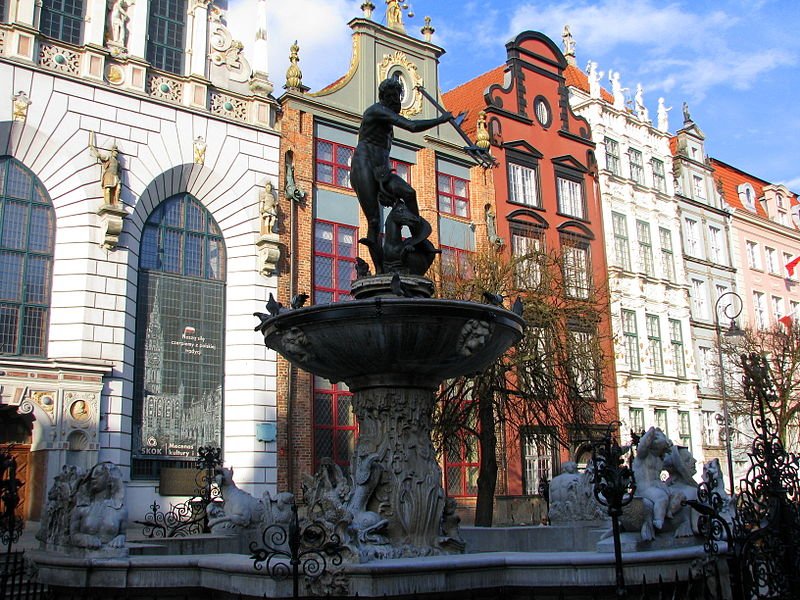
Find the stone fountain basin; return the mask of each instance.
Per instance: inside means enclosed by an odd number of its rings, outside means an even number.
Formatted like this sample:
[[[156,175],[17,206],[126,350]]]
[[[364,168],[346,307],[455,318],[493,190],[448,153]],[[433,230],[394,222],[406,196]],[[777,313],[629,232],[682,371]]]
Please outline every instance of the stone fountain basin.
[[[465,301],[422,298],[390,298],[380,297],[310,307],[287,311],[269,320],[262,331],[266,346],[278,352],[298,367],[334,382],[343,381],[354,391],[371,387],[410,386],[434,389],[445,379],[480,372],[522,337],[525,320],[505,308]],[[488,325],[488,334],[465,349],[465,326],[471,321]]]

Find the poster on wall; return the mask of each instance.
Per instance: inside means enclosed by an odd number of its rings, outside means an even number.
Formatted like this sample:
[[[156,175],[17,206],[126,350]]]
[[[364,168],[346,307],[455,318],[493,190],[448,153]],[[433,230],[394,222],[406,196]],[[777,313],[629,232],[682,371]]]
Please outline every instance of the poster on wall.
[[[137,459],[194,459],[198,447],[208,445],[221,446],[224,309],[224,286],[218,282],[201,281],[175,277],[159,273],[144,273],[140,282],[144,287],[146,301],[140,304],[137,325],[137,351],[136,398],[141,399],[137,404],[134,446],[138,446]]]

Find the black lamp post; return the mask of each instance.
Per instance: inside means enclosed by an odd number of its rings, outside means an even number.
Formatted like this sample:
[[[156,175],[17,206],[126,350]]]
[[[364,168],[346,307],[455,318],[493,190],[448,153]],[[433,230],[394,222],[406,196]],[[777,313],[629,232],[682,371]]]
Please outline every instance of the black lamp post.
[[[741,313],[743,309],[743,304],[741,296],[735,292],[729,291],[720,295],[717,299],[714,306],[715,332],[716,330],[719,368],[720,391],[724,421],[727,465],[729,480],[730,494],[734,494],[734,485],[735,479],[733,470],[731,425],[725,383],[725,371],[723,363],[722,336],[726,337],[732,340],[740,338],[745,334],[736,323],[736,319]],[[723,334],[720,322],[720,306],[724,298],[729,298],[728,303],[723,306],[722,311],[725,317],[730,320],[730,324]]]
[[[592,457],[594,496],[601,505],[605,506],[612,521],[615,556],[616,586],[616,597],[621,598],[627,595],[624,580],[620,534],[619,519],[622,514],[624,506],[628,505],[632,501],[636,488],[635,475],[622,458],[629,449],[620,447],[612,431],[622,424],[618,421],[609,423],[603,442],[593,444]]]

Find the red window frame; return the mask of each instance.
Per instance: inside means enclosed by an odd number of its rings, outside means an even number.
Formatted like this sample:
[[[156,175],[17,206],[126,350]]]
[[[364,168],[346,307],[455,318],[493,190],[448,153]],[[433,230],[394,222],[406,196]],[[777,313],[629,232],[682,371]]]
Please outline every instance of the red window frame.
[[[451,279],[455,278],[464,279],[471,279],[473,275],[470,260],[473,255],[472,251],[450,246],[440,245],[441,253],[442,274],[444,279]],[[447,262],[451,260],[455,263],[456,273],[446,271]]]
[[[438,205],[440,213],[449,214],[461,218],[470,218],[470,192],[468,180],[437,171],[437,185]],[[458,195],[455,191],[456,187],[456,182],[463,182],[465,190],[465,196]],[[447,180],[447,189],[443,189],[442,182]],[[443,204],[443,200],[449,203],[449,207]]]
[[[447,496],[454,497],[477,497],[477,483],[480,465],[480,452],[478,436],[470,433],[459,434],[458,445],[458,455],[454,457],[449,453],[445,451],[444,456],[444,486]],[[473,448],[468,448],[468,439]],[[457,480],[452,476],[458,472]]]
[[[320,377],[315,377],[313,393],[313,458],[315,472],[319,467],[321,459],[328,458],[348,472],[352,454],[358,434],[358,430],[356,420],[352,410],[352,393],[341,383],[335,385]],[[318,445],[324,432],[330,432],[329,439],[331,452],[328,456],[321,452]]]
[[[336,187],[347,189],[352,189],[350,182],[351,161],[355,148],[347,145],[322,138],[317,138],[315,142],[315,181]],[[323,160],[320,156],[319,144],[329,144],[332,146],[331,153],[333,160]],[[320,166],[331,168],[331,180],[329,181],[320,177]],[[348,152],[350,161],[344,162],[341,160],[340,151]],[[340,184],[340,175],[346,181],[346,185]]]
[[[393,171],[404,180],[411,185],[411,164],[406,162],[393,159],[390,159],[390,166]]]
[[[358,227],[317,219],[314,224],[314,266],[314,285],[313,290],[315,303],[325,303],[351,299],[350,292],[352,277],[355,273],[355,265],[358,254]],[[321,285],[319,280],[318,269],[320,259],[329,260],[331,264],[330,285]],[[321,227],[331,227],[332,237],[330,241],[330,252],[319,248],[321,238],[318,232]],[[337,242],[342,230],[349,230],[353,241],[349,248],[349,255],[341,252],[343,246]],[[331,298],[325,298],[326,293]],[[348,272],[351,277],[347,279]]]

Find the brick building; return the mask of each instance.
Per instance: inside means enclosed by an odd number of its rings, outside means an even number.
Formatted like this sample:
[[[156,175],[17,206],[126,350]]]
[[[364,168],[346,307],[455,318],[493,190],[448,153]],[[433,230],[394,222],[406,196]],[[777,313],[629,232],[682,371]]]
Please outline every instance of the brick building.
[[[309,293],[313,304],[348,301],[357,256],[369,260],[366,248],[357,241],[366,234],[366,223],[349,182],[350,162],[357,140],[362,111],[377,101],[379,82],[390,77],[400,80],[404,89],[401,114],[413,120],[438,117],[438,109],[416,89],[421,85],[434,97],[438,96],[438,61],[444,51],[431,42],[433,30],[428,24],[422,30],[423,40],[406,33],[402,19],[384,26],[373,20],[365,2],[365,15],[348,23],[353,32],[353,54],[348,72],[322,90],[312,93],[302,84],[302,74],[297,65],[298,48],[294,48],[281,103],[281,168],[283,193],[281,243],[287,250],[287,260],[281,264],[280,297],[285,302],[297,293]],[[455,265],[487,240],[482,208],[490,201],[492,173],[477,166],[464,151],[464,141],[449,123],[415,135],[395,127],[391,157],[395,171],[416,189],[420,213],[434,228],[429,240],[443,252],[432,268],[431,274],[444,262]],[[330,459],[347,471],[357,430],[346,386],[311,377],[279,358],[278,431],[279,460],[278,467],[278,488],[299,491],[302,476],[314,473],[321,460]],[[473,457],[454,466],[445,484],[455,496],[469,494],[475,485],[477,459]]]
[[[568,322],[569,336],[574,343],[587,343],[587,336],[596,336],[608,360],[600,367],[600,379],[605,385],[588,386],[582,393],[589,394],[596,403],[595,414],[602,422],[616,417],[617,407],[608,305],[607,270],[596,160],[589,123],[570,109],[565,79],[566,59],[555,44],[541,33],[527,31],[506,44],[507,63],[444,94],[447,110],[465,113],[465,130],[479,140],[486,140],[498,164],[493,173],[495,203],[484,207],[484,216],[491,221],[490,211],[496,215],[496,234],[492,242],[505,253],[520,258],[553,251],[562,260],[563,288],[554,293],[595,307],[600,315],[599,323]],[[501,492],[511,496],[538,494],[539,483],[558,473],[561,461],[571,460],[583,463],[587,459],[580,439],[571,439],[571,448],[558,450],[553,434],[545,428],[528,427],[522,432],[507,432],[507,439],[521,440],[504,448],[502,460],[507,474]],[[586,377],[588,373],[574,373],[576,381]],[[537,278],[536,270],[525,275]]]

